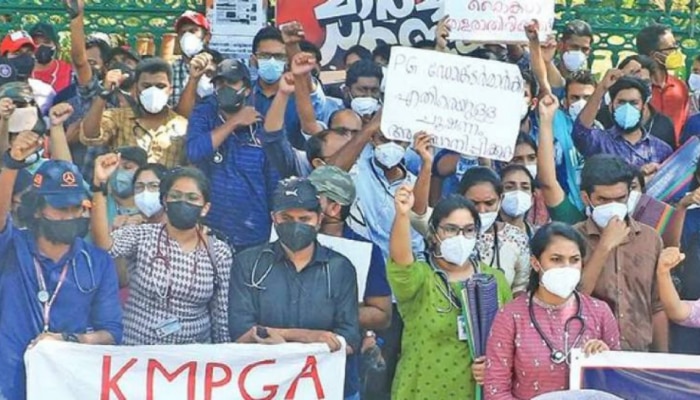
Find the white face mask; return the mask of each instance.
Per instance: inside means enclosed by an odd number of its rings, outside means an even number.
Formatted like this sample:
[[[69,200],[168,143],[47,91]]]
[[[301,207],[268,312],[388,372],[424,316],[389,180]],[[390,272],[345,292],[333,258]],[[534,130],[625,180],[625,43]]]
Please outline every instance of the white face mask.
[[[464,266],[472,254],[476,244],[476,238],[466,238],[463,234],[458,235],[441,241],[440,246],[440,253],[442,258],[446,261],[457,266]]]
[[[614,217],[618,217],[620,220],[624,220],[628,213],[628,207],[626,203],[611,202],[600,206],[594,207],[591,213],[591,217],[598,227],[602,229],[606,228],[608,224]]]
[[[155,114],[159,113],[164,109],[167,104],[169,98],[165,91],[154,86],[145,90],[140,94],[139,99],[145,111],[151,114]]]
[[[641,198],[642,194],[641,192],[637,191],[631,191],[628,198],[627,205],[628,210],[628,214],[633,214]]]
[[[525,119],[526,118],[528,114],[530,109],[530,105],[528,102],[524,101],[523,105],[521,106],[520,115],[520,119],[521,121]]]
[[[566,69],[571,72],[578,72],[586,67],[587,60],[587,56],[581,51],[567,51],[562,55],[562,60]]]
[[[204,48],[204,44],[202,40],[196,35],[190,32],[186,32],[180,40],[180,47],[183,53],[186,57],[191,58],[201,52]]]
[[[604,103],[607,105],[611,104],[611,97],[609,92],[606,92],[604,96]]]
[[[197,95],[201,98],[206,97],[214,93],[214,87],[212,83],[212,79],[204,74],[200,79],[198,83],[197,90]]]
[[[569,298],[580,282],[581,276],[581,270],[578,268],[570,266],[565,266],[563,267],[557,267],[546,270],[542,275],[541,282],[545,289],[549,292],[563,299]]]
[[[483,234],[491,228],[495,222],[498,216],[498,211],[493,212],[479,213],[481,224],[480,234]]]
[[[135,204],[139,211],[149,218],[159,213],[162,209],[162,205],[160,201],[160,192],[151,192],[147,190],[142,191],[144,192],[139,193],[134,196],[134,200]]]
[[[690,89],[692,92],[696,92],[700,91],[700,74],[691,74],[688,80],[688,85]]]
[[[529,165],[525,165],[525,167],[529,172],[533,178],[536,178],[538,170],[538,168],[537,164],[527,164]]]
[[[351,102],[351,109],[361,116],[371,115],[375,113],[379,110],[380,106],[379,101],[372,97],[355,97]]]
[[[570,105],[568,110],[569,114],[574,121],[576,120],[587,103],[587,101],[583,99],[580,99]]]
[[[374,155],[376,160],[383,166],[387,168],[393,168],[401,162],[405,155],[405,148],[398,144],[393,142],[389,142],[378,146],[374,149]]]
[[[519,190],[516,191],[506,192],[502,202],[502,209],[505,213],[512,218],[520,217],[532,208],[532,194]]]

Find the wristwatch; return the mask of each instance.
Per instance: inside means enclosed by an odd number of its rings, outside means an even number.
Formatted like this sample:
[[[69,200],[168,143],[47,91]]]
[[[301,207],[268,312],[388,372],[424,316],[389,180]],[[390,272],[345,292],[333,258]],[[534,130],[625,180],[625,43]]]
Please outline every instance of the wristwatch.
[[[99,185],[95,185],[93,181],[90,187],[91,192],[94,193],[101,193],[105,196],[107,196],[108,190],[107,191],[107,186],[105,182],[100,183]]]
[[[75,343],[80,343],[80,341],[77,335],[73,333],[62,333],[62,340],[66,342]]]

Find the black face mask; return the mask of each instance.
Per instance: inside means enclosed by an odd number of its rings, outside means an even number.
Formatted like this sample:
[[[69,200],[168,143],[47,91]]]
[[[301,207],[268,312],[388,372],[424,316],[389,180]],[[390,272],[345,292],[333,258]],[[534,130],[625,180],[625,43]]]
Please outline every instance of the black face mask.
[[[203,207],[204,206],[194,205],[184,201],[166,202],[166,212],[169,221],[172,226],[180,230],[188,230],[194,228],[199,221]]]
[[[35,53],[36,62],[43,65],[49,64],[53,59],[56,53],[56,48],[52,46],[40,45]]]
[[[284,223],[276,224],[275,229],[282,244],[293,252],[297,252],[306,248],[312,244],[316,239],[318,233],[315,227],[307,224],[296,222],[286,222]]]
[[[231,87],[225,86],[220,89],[216,92],[219,108],[225,112],[231,114],[235,113],[242,109],[247,98],[245,94],[245,87],[237,91]]]
[[[90,219],[82,217],[66,220],[52,220],[42,217],[37,219],[38,232],[49,241],[58,244],[71,244],[78,238],[82,238],[86,236],[89,230]]]
[[[35,60],[33,56],[28,54],[24,54],[14,58],[10,58],[7,60],[10,66],[17,72],[18,80],[23,81],[27,80],[31,74],[34,68]]]

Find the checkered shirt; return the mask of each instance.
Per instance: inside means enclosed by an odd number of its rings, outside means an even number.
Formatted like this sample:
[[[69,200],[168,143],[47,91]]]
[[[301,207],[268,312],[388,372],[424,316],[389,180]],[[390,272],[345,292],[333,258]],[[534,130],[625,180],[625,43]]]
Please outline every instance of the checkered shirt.
[[[195,251],[188,253],[183,252],[176,241],[169,238],[162,224],[128,225],[112,233],[113,245],[109,252],[112,257],[124,257],[137,260],[130,264],[129,277],[130,294],[124,309],[124,345],[151,345],[205,343],[224,343],[230,341],[228,330],[228,292],[232,254],[228,245],[218,239],[210,238],[216,266],[212,266],[205,244],[201,243]],[[162,322],[177,317],[182,327],[179,331],[163,338],[157,336],[156,329]],[[168,291],[170,281],[170,296],[165,296]]]

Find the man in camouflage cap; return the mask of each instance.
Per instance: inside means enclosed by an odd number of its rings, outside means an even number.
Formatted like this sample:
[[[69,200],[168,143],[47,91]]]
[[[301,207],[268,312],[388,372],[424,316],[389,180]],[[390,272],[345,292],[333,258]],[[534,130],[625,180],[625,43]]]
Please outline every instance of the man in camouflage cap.
[[[321,233],[354,241],[368,243],[369,241],[352,231],[345,222],[350,214],[350,209],[355,200],[356,194],[354,183],[349,173],[335,166],[323,166],[314,170],[308,178],[317,189],[323,214]],[[392,309],[391,290],[386,277],[385,262],[381,250],[376,244],[372,243],[371,259],[365,287],[363,301],[359,308],[359,318],[360,326],[365,332],[365,340],[370,342],[374,340],[373,330],[380,330],[388,328],[392,320]],[[346,387],[346,393],[352,393],[360,388],[360,371],[359,358],[355,355],[348,355],[346,366]],[[383,333],[379,332],[378,337]]]

